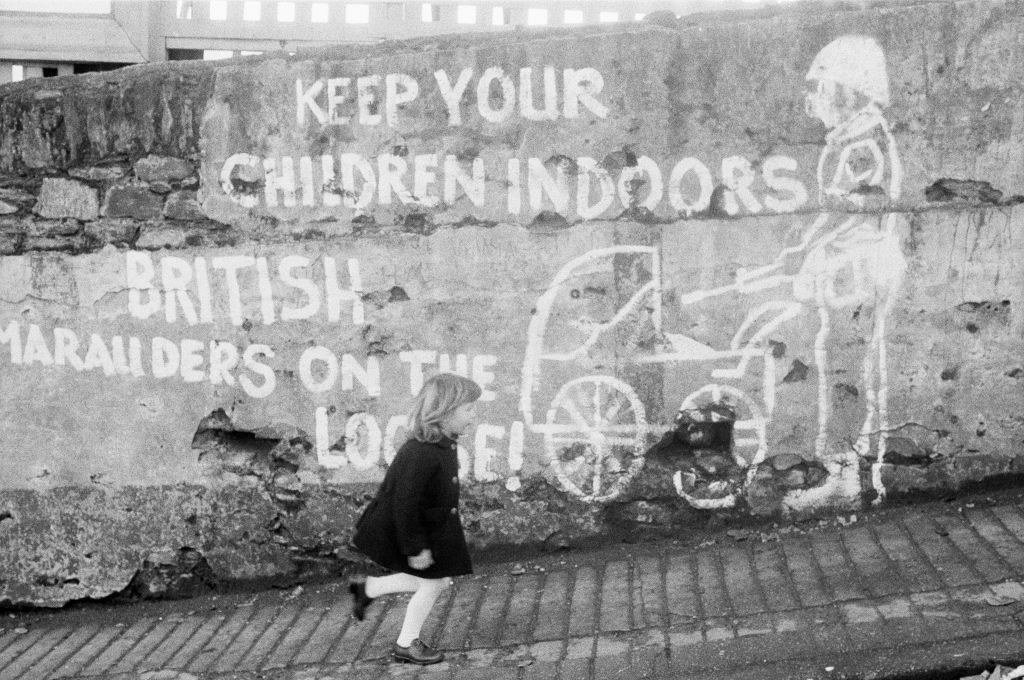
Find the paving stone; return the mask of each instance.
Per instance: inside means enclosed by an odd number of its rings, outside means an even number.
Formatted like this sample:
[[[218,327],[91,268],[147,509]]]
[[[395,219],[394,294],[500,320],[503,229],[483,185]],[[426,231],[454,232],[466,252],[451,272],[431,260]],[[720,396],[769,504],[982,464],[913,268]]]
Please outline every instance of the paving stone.
[[[697,593],[697,587],[691,554],[671,556],[668,560],[668,566],[665,577],[666,581],[666,594],[670,628],[674,629],[689,626],[703,618],[704,614],[700,599]]]
[[[717,551],[709,550],[698,552],[696,562],[698,591],[701,601],[704,617],[731,616],[732,612],[730,602],[724,586],[719,564],[719,556]]]
[[[768,611],[768,607],[762,595],[760,586],[753,573],[750,551],[746,549],[733,546],[723,548],[721,555],[724,581],[729,600],[732,605],[732,611],[738,616],[746,616],[756,613]]]
[[[212,672],[228,672],[237,668],[243,663],[246,656],[268,627],[272,625],[278,612],[276,607],[261,607],[253,605],[254,612],[244,627],[224,649],[222,653],[209,668]]]
[[[569,600],[568,584],[570,575],[564,571],[548,572],[545,576],[537,616],[537,623],[533,633],[534,639],[541,640],[560,638],[564,635],[568,623],[569,609],[566,604]]]
[[[486,583],[484,596],[474,624],[470,641],[470,647],[488,647],[496,645],[501,637],[506,611],[508,607],[509,598],[512,592],[512,577],[505,575],[489,578]]]
[[[571,659],[566,659],[559,664],[557,680],[589,680],[592,676],[591,666],[592,660],[589,658],[573,658]]]
[[[851,625],[878,621],[882,618],[880,612],[868,602],[845,602],[838,605],[841,612],[847,625]]]
[[[774,632],[773,621],[772,615],[766,613],[740,618],[735,622],[736,636],[765,635],[770,634]]]
[[[594,652],[595,638],[571,638],[566,645],[565,658],[569,659],[590,658]]]
[[[860,599],[866,597],[870,593],[861,585],[859,572],[849,560],[846,548],[839,535],[817,535],[810,538],[809,542],[813,556],[820,568],[822,576],[832,597],[837,601],[843,601]]]
[[[539,662],[535,662],[521,669],[521,680],[551,680],[557,676],[559,664],[556,662]]]
[[[537,574],[525,574],[515,578],[512,584],[512,588],[504,623],[499,633],[499,645],[504,646],[524,643],[533,639],[534,621],[540,592],[541,576]]]
[[[735,631],[729,619],[723,618],[710,618],[705,620],[705,628],[704,632],[705,640],[710,641],[730,639],[736,636]]]
[[[435,642],[441,649],[463,649],[467,647],[469,642],[469,632],[474,622],[475,616],[485,593],[483,589],[483,580],[478,578],[461,580],[449,613],[441,628],[439,637],[435,635]]]
[[[615,561],[605,565],[604,575],[602,579],[599,629],[603,631],[623,631],[632,629],[630,595],[632,590],[630,580],[630,568],[628,563],[623,561]]]
[[[157,622],[155,626],[142,637],[125,654],[109,671],[114,674],[136,670],[144,659],[166,639],[177,626],[179,622],[178,620],[165,620]],[[144,667],[139,670],[152,670],[148,667]]]
[[[111,674],[109,671],[134,644],[151,630],[158,622],[157,617],[145,617],[136,621],[120,635],[114,639],[110,646],[85,667],[82,672],[84,675]]]
[[[218,614],[207,617],[199,628],[193,633],[167,662],[167,668],[186,668],[220,629],[228,617]]]
[[[515,667],[487,667],[483,668],[470,668],[456,669],[452,676],[452,680],[518,680],[519,669]]]
[[[993,581],[1005,579],[1014,573],[1012,569],[1008,567],[1005,561],[983,541],[968,523],[962,517],[935,517],[932,521],[944,534],[966,561],[970,563],[985,581]]]
[[[895,596],[876,602],[876,606],[878,611],[884,619],[888,620],[909,619],[915,618],[918,616],[909,597]]]
[[[292,626],[301,612],[299,605],[292,603],[281,608],[272,619],[271,624],[261,635],[236,667],[239,671],[254,670],[263,666],[263,662],[282,640],[283,636]]]
[[[1024,577],[1024,544],[1015,537],[997,516],[987,509],[968,509],[963,513],[972,527],[980,536],[1000,557],[1010,568],[1015,575]]]
[[[619,680],[636,677],[632,664],[632,659],[627,647],[626,651],[615,654],[599,654],[594,658],[593,675],[594,680]]]
[[[0,674],[0,680],[21,680],[27,676],[30,669],[52,651],[54,647],[58,645],[73,633],[73,629],[69,627],[60,627],[47,630],[35,643],[23,651],[5,665]]]
[[[6,644],[0,654],[0,672],[15,659],[25,650],[31,647],[40,638],[47,632],[47,629],[41,628],[37,628],[21,634],[10,631],[4,635]]]
[[[999,506],[989,510],[1007,529],[1024,547],[1024,516],[1019,509],[1009,506]]]
[[[264,669],[283,668],[308,643],[312,640],[312,636],[332,608],[308,607],[302,610],[294,623],[282,636],[279,644],[268,656],[262,665]],[[344,599],[335,603],[334,607],[339,615],[343,610],[348,615],[346,619],[352,618],[350,614],[350,602],[348,598]]]
[[[752,558],[754,565],[754,573],[760,584],[765,598],[765,604],[768,609],[774,611],[788,610],[800,606],[780,548],[777,544],[762,544],[753,546]]]
[[[696,628],[688,631],[685,630],[673,631],[668,634],[669,644],[670,648],[675,649],[675,648],[701,644],[704,640],[703,633],[700,628]]]
[[[667,626],[667,600],[663,585],[662,570],[662,562],[658,557],[644,556],[635,562],[634,579],[634,619],[637,626],[642,627]]]
[[[860,577],[859,583],[863,585],[873,597],[882,597],[906,590],[909,587],[902,573],[890,559],[866,527],[853,527],[843,533],[843,542],[847,549],[850,558]]]
[[[802,606],[809,607],[819,606],[833,601],[833,595],[828,592],[823,584],[819,575],[820,571],[816,563],[808,543],[797,538],[782,543],[782,551],[785,556],[789,571],[796,585],[797,595]]]
[[[879,543],[888,556],[897,566],[904,576],[913,591],[919,592],[935,590],[942,587],[941,580],[931,565],[926,562],[922,555],[909,539],[905,532],[897,525],[890,523],[885,523],[874,528],[874,534]]]
[[[97,634],[87,641],[84,646],[62,663],[50,677],[55,679],[77,676],[90,661],[104,651],[112,640],[121,633],[122,629],[107,627],[99,630]]]
[[[935,525],[919,514],[913,513],[903,518],[902,524],[907,530],[911,538],[926,556],[928,560],[934,567],[946,586],[956,587],[979,582],[982,578],[972,570],[955,551],[952,545],[936,533]]]
[[[203,623],[203,618],[196,616],[187,616],[182,619],[160,644],[156,647],[140,662],[139,667],[161,669],[166,667],[169,660],[185,643]]]
[[[61,666],[70,657],[80,650],[98,631],[98,626],[84,626],[74,631],[35,662],[31,667],[30,673],[25,673],[23,677],[45,678]]]
[[[363,647],[374,638],[375,632],[380,645],[390,645],[397,637],[398,629],[393,628],[395,620],[401,620],[395,612],[404,609],[404,601],[399,602],[399,597],[390,596],[382,598],[378,598],[373,605],[366,610],[366,618],[362,621],[352,622],[335,641],[323,660],[330,665],[355,661]],[[380,625],[388,617],[389,612],[391,625],[385,629]]]
[[[597,573],[593,567],[585,566],[578,569],[574,582],[569,617],[569,634],[573,636],[586,635],[591,633],[595,630],[596,618],[595,606],[598,592]]]

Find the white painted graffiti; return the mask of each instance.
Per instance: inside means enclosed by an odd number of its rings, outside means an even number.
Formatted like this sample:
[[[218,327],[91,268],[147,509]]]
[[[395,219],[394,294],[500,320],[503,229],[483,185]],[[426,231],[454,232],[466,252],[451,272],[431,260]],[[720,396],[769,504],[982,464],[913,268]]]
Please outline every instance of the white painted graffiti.
[[[732,456],[746,475],[741,485],[718,481],[696,493],[682,470],[673,477],[677,492],[697,508],[732,507],[768,454],[767,426],[775,409],[776,368],[768,337],[790,320],[812,311],[819,317],[813,355],[818,379],[818,414],[813,453],[830,474],[821,486],[789,492],[782,503],[791,510],[856,501],[861,491],[858,458],[874,455],[872,481],[879,499],[885,493],[880,471],[888,425],[885,325],[907,267],[896,234],[896,215],[887,212],[880,220],[847,211],[864,208],[870,199],[898,200],[902,173],[894,139],[881,110],[889,103],[884,53],[872,38],[844,35],[821,50],[808,71],[807,113],[824,122],[828,132],[817,170],[821,210],[794,246],[787,247],[767,266],[738,271],[732,283],[718,287],[680,292],[673,303],[683,306],[723,296],[734,299],[756,291],[788,291],[785,297],[751,306],[728,347],[713,347],[691,336],[664,330],[660,255],[655,247],[621,246],[591,251],[564,265],[537,303],[528,331],[520,404],[527,428],[544,436],[550,463],[564,488],[587,501],[614,499],[642,466],[646,435],[665,429],[647,423],[642,403],[631,385],[600,373],[571,377],[552,398],[544,417],[534,411],[548,402],[542,394],[551,378],[593,369],[611,370],[616,361],[603,362],[602,354],[642,364],[690,363],[707,366],[710,381],[693,389],[680,404],[684,412],[725,401],[734,415]],[[853,451],[828,451],[828,426],[832,402],[828,380],[831,315],[862,304],[875,307],[861,374],[865,397],[865,415]],[[649,275],[617,309],[602,295],[595,314],[560,309],[560,301],[586,290],[614,289],[615,258],[639,258]],[[646,328],[657,340],[651,352],[621,351],[625,328]]]
[[[652,211],[664,205],[686,217],[707,209],[711,203],[717,177],[703,160],[687,156],[664,169],[650,156],[637,156],[635,165],[613,174],[592,157],[507,159],[502,166],[488,165],[479,157],[465,161],[452,154],[427,153],[410,156],[382,153],[372,158],[347,152],[334,155],[263,157],[241,152],[228,157],[220,169],[220,185],[226,196],[243,207],[343,207],[360,211],[378,205],[402,204],[427,208],[453,204],[464,197],[478,209],[495,201],[487,192],[499,188],[507,214],[520,215],[527,205],[534,213],[547,207],[567,216],[575,214],[584,219],[593,219],[638,205]],[[723,208],[729,215],[794,212],[806,203],[809,197],[803,182],[791,174],[799,168],[795,158],[774,154],[760,163],[760,172],[742,155],[722,158],[718,179],[724,188]],[[239,191],[237,185],[241,178],[262,189]],[[646,187],[642,196],[634,194],[636,184]]]

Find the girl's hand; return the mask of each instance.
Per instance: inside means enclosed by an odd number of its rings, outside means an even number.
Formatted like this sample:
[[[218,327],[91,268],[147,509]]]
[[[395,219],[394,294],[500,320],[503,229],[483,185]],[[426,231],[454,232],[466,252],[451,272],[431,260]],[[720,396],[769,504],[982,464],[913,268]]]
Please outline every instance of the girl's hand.
[[[423,549],[419,554],[408,557],[408,563],[411,568],[418,570],[423,570],[429,568],[434,562],[431,551],[428,549]]]

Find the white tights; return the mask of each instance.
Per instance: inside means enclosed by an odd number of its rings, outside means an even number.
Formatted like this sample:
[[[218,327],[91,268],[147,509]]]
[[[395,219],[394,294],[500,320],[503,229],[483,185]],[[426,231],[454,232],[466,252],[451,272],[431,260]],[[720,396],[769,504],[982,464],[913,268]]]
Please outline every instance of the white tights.
[[[397,573],[379,577],[370,576],[366,578],[365,590],[368,597],[374,598],[388,594],[408,592],[413,593],[407,606],[402,628],[397,641],[400,646],[408,647],[413,640],[417,639],[434,603],[443,590],[450,586],[451,578],[427,579],[404,573]]]

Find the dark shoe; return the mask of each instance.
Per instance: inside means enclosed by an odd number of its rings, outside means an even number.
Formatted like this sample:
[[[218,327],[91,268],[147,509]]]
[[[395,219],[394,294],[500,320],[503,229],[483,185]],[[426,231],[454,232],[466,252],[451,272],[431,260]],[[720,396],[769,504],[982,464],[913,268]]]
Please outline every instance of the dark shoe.
[[[364,580],[351,580],[349,583],[349,590],[353,598],[353,603],[352,612],[356,619],[360,621],[364,620],[366,608],[374,601],[374,598],[367,597]]]
[[[416,639],[407,647],[400,646],[396,643],[393,644],[392,651],[392,655],[396,661],[421,665],[429,665],[438,663],[444,660],[445,657],[443,653],[430,647],[418,639]]]

